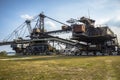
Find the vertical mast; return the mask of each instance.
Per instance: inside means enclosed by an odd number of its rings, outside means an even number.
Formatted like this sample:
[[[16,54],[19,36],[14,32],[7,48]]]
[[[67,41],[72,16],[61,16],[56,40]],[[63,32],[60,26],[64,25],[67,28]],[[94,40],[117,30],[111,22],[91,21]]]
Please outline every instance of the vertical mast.
[[[40,13],[39,18],[40,16],[40,20],[39,27],[42,33],[43,31],[44,33],[44,19],[45,17],[43,13]]]
[[[30,35],[32,32],[32,28],[30,23],[32,22],[29,20],[24,21],[26,22],[29,33]]]

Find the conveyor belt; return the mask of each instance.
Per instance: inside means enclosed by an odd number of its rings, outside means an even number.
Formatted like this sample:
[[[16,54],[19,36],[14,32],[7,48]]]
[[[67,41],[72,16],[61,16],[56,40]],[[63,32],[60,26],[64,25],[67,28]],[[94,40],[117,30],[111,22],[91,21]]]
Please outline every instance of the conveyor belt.
[[[65,30],[58,30],[46,32],[44,33],[49,34],[59,33],[66,32],[71,32],[72,30],[73,29],[69,29]]]
[[[71,45],[75,45],[77,43],[73,41],[60,38],[56,38],[58,37],[54,38],[50,38],[38,39],[30,40],[34,42],[35,41],[55,41],[67,44]]]
[[[12,41],[8,41],[10,42],[0,42],[0,46],[13,44],[15,42]]]
[[[26,43],[38,41],[54,41],[59,42],[70,45],[74,45],[73,46],[77,44],[76,42],[69,40],[56,37],[51,37],[53,36],[50,37],[38,39],[37,39],[29,40],[31,39],[25,40],[14,41],[6,42],[0,42],[0,46],[5,45],[10,45],[15,43],[17,44],[21,44],[24,43],[22,44]],[[82,44],[81,43],[81,45],[82,45]]]

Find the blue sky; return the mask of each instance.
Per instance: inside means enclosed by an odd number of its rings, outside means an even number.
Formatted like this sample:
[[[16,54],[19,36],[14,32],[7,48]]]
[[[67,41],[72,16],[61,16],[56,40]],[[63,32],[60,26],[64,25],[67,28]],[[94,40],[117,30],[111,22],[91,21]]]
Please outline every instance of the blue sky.
[[[24,18],[26,14],[29,17],[34,16],[38,14],[43,11],[45,14],[51,17],[59,20],[63,22],[71,18],[81,18],[79,17],[84,16],[88,17],[88,10],[89,8],[90,16],[90,17],[96,20],[96,24],[105,24],[109,25],[112,30],[118,35],[119,38],[120,34],[120,28],[119,30],[120,24],[120,0],[0,0],[0,41],[2,41],[5,37],[6,36],[10,33],[17,27],[22,23],[24,22],[25,18]],[[52,29],[50,30],[56,29],[60,29],[60,26],[57,26],[59,25],[53,22],[49,21],[47,23],[48,26],[52,26],[50,27],[45,27],[48,29]],[[2,50],[6,50],[11,51],[11,49],[5,46],[1,47],[0,46],[0,51]]]

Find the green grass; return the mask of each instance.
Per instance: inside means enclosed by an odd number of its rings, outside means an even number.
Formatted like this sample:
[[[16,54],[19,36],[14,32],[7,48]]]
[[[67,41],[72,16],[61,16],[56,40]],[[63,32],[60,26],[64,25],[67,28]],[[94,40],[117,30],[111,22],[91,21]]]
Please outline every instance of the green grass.
[[[5,60],[0,60],[0,80],[120,80],[120,56],[95,56],[97,57],[91,56],[55,56],[31,56],[29,57],[34,59],[14,60],[9,60],[3,61]],[[9,58],[14,58],[15,57],[11,57]],[[6,57],[8,58],[10,57]]]

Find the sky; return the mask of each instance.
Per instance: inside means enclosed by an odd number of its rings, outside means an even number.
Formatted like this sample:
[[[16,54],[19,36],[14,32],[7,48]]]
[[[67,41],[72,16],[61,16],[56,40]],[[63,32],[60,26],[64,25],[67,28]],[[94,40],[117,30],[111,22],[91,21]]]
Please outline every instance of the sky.
[[[74,18],[77,19],[83,16],[88,17],[89,17],[96,20],[96,25],[103,24],[107,25],[112,29],[115,34],[117,34],[119,42],[120,42],[120,0],[0,0],[0,41],[1,41],[16,28],[27,19],[30,19],[42,12],[44,12],[44,14],[60,21],[66,23],[66,21],[70,19],[70,18]],[[46,29],[50,30],[61,29],[60,25],[52,21],[46,20]],[[4,50],[11,51],[12,51],[10,47],[11,46],[2,46],[1,48],[0,46],[0,51]]]

